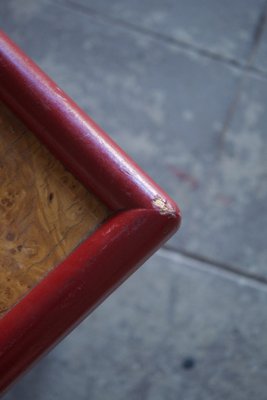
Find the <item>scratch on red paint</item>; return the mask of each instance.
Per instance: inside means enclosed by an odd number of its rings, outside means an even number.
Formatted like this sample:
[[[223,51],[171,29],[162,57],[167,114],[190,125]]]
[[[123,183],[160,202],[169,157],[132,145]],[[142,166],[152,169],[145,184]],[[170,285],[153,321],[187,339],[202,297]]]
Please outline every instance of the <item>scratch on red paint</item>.
[[[181,170],[173,166],[170,166],[170,168],[173,173],[179,180],[188,184],[193,188],[191,189],[196,189],[199,187],[199,183],[197,179],[195,177],[183,170]]]

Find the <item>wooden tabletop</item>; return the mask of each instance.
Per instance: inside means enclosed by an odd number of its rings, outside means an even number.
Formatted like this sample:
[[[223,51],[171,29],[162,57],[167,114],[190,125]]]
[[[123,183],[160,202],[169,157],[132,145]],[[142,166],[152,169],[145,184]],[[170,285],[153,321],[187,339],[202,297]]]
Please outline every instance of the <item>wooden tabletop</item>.
[[[87,191],[12,113],[0,102],[0,269],[0,317],[15,304],[52,269],[59,263],[109,215],[108,210],[96,197]]]

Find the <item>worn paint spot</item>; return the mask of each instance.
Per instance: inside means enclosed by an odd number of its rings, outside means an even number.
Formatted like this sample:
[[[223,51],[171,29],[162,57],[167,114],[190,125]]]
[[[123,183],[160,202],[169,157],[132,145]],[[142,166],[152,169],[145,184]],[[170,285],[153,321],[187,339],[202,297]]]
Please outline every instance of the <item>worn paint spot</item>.
[[[175,211],[166,200],[161,198],[160,196],[156,196],[153,200],[153,207],[157,209],[160,213],[160,214],[164,215],[168,214],[171,215],[175,215]]]

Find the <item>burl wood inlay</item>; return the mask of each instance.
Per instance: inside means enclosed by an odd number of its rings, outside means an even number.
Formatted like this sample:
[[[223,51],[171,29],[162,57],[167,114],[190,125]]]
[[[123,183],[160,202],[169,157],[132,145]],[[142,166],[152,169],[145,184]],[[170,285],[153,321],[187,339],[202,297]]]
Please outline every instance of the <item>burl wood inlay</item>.
[[[108,216],[108,210],[72,176],[26,128],[4,105],[0,103],[0,318],[53,268],[67,257],[69,253],[103,221]]]

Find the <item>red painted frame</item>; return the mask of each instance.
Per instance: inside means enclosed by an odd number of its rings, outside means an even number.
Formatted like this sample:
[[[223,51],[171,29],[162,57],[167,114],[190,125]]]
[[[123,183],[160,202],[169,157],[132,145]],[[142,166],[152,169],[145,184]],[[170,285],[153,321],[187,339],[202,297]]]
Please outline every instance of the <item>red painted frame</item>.
[[[0,30],[0,98],[36,135],[50,150],[84,185],[98,196],[115,213],[102,225],[0,320],[0,393],[4,391],[12,382],[36,360],[53,346],[75,326],[171,236],[177,229],[180,223],[180,213],[175,203],[50,79]]]

